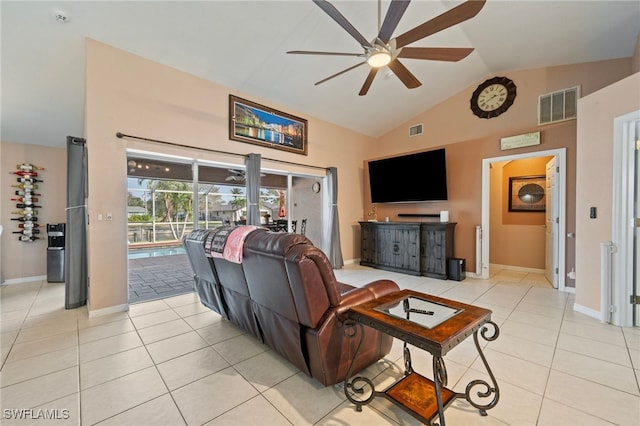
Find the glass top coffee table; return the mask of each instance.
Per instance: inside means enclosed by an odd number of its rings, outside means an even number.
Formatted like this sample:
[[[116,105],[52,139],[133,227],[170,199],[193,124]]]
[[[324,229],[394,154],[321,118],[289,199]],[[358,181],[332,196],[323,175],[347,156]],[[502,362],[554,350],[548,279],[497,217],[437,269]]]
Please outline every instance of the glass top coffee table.
[[[402,290],[351,308],[347,313],[347,320],[358,326],[360,333],[366,333],[366,325],[404,341],[404,376],[383,391],[376,391],[372,381],[363,376],[349,377],[345,380],[345,395],[359,410],[379,395],[390,400],[424,423],[434,425],[437,418],[440,426],[445,426],[444,410],[457,398],[464,398],[483,415],[497,404],[499,397],[499,388],[479,344],[478,334],[487,341],[495,340],[499,334],[498,326],[491,320],[491,310],[410,290]],[[447,374],[443,356],[469,336],[473,336],[476,348],[490,377],[491,384],[481,379],[470,381],[464,393],[457,393],[447,388]],[[433,381],[417,373],[412,369],[409,345],[428,351],[433,357]]]

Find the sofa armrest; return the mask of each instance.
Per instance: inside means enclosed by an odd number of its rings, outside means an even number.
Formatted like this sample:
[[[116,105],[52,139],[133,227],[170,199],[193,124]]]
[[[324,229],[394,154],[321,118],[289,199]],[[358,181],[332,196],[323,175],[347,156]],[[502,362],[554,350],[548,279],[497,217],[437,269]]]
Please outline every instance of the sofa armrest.
[[[340,303],[336,308],[335,313],[341,317],[352,307],[370,301],[399,290],[399,286],[394,282],[390,280],[383,279],[369,283],[362,287],[355,288],[343,294],[342,295]]]

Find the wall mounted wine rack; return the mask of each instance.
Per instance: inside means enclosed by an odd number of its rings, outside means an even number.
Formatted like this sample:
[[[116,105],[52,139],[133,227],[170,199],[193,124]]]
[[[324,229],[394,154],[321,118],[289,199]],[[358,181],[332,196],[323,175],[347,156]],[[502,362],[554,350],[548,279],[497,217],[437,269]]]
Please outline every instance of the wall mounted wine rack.
[[[17,234],[19,241],[26,242],[33,242],[41,239],[40,234],[43,225],[38,223],[38,209],[42,208],[40,202],[39,183],[43,182],[39,174],[44,168],[25,163],[21,163],[16,165],[16,171],[9,173],[16,176],[17,183],[10,185],[16,188],[15,196],[10,199],[16,202],[16,210],[11,212],[11,214],[17,216],[10,219],[18,222],[18,230],[12,233]]]

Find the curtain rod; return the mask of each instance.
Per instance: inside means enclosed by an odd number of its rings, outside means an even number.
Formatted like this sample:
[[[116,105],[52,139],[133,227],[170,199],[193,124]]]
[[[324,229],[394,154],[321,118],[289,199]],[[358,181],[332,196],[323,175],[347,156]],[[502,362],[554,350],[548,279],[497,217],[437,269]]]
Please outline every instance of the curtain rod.
[[[117,132],[116,136],[121,139],[124,138],[135,139],[150,142],[163,144],[178,147],[198,150],[215,153],[245,157],[248,155],[231,152],[206,148],[196,147],[178,143],[137,136]],[[261,159],[275,162],[292,165],[318,169],[327,171],[329,168],[318,166],[310,165],[298,163],[282,160],[265,157]]]

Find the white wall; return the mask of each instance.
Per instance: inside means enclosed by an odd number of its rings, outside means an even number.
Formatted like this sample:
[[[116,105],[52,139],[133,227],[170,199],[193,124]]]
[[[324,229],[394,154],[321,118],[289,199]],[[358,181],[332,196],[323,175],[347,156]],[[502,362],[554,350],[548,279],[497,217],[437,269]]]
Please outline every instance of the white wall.
[[[612,240],[612,224],[613,146],[614,134],[613,121],[617,117],[640,109],[640,72],[582,98],[578,102],[576,197],[576,306],[586,312],[600,312],[600,243]],[[590,207],[595,207],[598,215],[594,220],[590,218]]]

